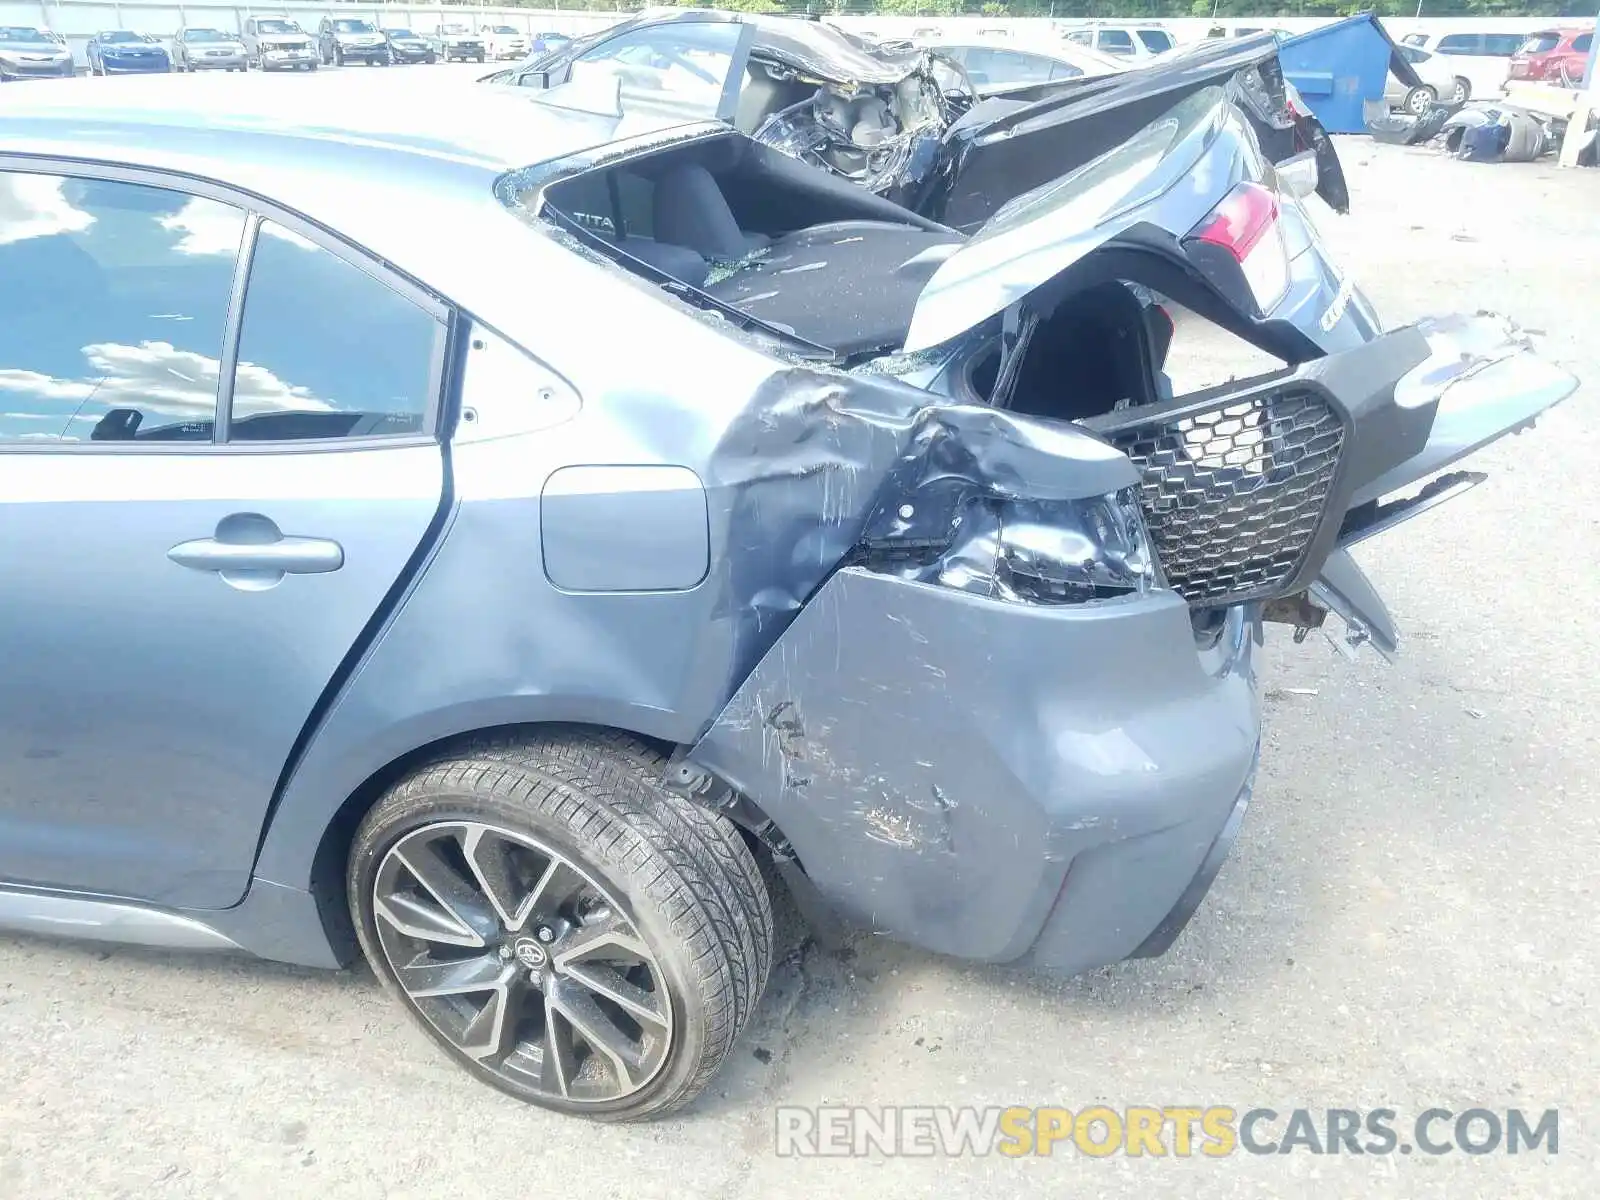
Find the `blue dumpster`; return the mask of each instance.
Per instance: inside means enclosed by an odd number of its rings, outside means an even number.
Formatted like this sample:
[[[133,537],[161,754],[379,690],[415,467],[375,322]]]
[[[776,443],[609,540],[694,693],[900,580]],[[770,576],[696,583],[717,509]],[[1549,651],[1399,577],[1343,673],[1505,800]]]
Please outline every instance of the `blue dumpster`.
[[[1329,133],[1365,133],[1369,114],[1368,106],[1382,106],[1388,76],[1392,71],[1408,89],[1422,83],[1377,18],[1369,12],[1281,41],[1278,54],[1285,74]]]

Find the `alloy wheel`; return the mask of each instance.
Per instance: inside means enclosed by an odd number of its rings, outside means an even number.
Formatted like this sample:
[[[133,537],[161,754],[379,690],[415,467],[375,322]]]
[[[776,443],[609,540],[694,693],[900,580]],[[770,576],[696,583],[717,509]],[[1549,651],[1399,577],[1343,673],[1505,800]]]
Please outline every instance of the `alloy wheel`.
[[[665,974],[623,904],[569,857],[521,833],[473,820],[432,823],[401,837],[383,856],[373,881],[373,917],[378,939],[395,981],[417,1012],[458,1052],[508,1083],[571,1104],[615,1102],[647,1085],[666,1061],[674,1030]]]

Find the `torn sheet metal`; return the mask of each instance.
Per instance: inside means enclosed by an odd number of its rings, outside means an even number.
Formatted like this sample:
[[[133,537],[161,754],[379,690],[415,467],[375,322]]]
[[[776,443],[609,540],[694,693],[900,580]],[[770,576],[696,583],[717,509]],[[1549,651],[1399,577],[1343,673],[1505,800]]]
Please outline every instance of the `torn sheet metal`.
[[[846,96],[824,86],[805,99],[769,117],[753,135],[753,140],[804,162],[837,175],[912,210],[921,208],[932,187],[941,158],[941,136],[951,114],[931,74],[904,81],[892,88]]]
[[[727,542],[739,552],[723,559],[723,619],[734,626],[726,696],[835,568],[862,542],[867,531],[898,519],[904,505],[955,520],[965,510],[956,504],[939,510],[923,500],[937,490],[947,499],[1024,496],[1042,502],[1096,497],[1131,487],[1138,481],[1131,461],[1096,436],[1068,423],[1011,414],[982,405],[942,404],[926,393],[879,374],[850,375],[798,367],[775,375],[723,434],[702,472],[714,513],[725,513]],[[926,525],[927,536],[950,541],[955,530]]]
[[[805,21],[786,16],[770,18],[757,14],[740,14],[740,19],[755,29],[751,56],[758,61],[771,62],[807,76],[838,85],[892,85],[923,71],[929,57],[928,51],[914,48],[892,48],[860,42],[838,27],[819,21]]]

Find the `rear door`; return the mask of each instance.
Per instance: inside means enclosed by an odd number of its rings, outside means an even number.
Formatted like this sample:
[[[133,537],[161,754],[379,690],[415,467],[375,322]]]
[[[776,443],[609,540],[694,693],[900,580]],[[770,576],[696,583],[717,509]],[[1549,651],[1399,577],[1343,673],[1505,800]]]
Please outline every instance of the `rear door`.
[[[307,720],[422,545],[443,501],[443,456],[435,432],[445,336],[443,309],[336,242],[253,216],[225,199],[134,181],[25,171],[0,164],[0,543],[0,881],[119,895],[178,906],[223,907],[242,897],[270,798]]]

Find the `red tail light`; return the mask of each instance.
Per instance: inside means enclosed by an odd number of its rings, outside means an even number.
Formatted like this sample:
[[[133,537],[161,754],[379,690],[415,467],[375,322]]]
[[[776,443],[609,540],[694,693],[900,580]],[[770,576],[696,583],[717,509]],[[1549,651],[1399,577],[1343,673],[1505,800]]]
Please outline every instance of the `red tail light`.
[[[1221,249],[1236,264],[1250,295],[1263,316],[1281,300],[1289,287],[1289,259],[1279,223],[1279,200],[1272,191],[1256,182],[1240,182],[1184,239],[1194,259],[1215,278],[1218,273],[1201,260]],[[1232,274],[1232,267],[1223,260],[1226,274]]]
[[[1278,216],[1277,198],[1260,184],[1240,183],[1191,233],[1189,237],[1227,249],[1241,264],[1267,233],[1274,230]]]

